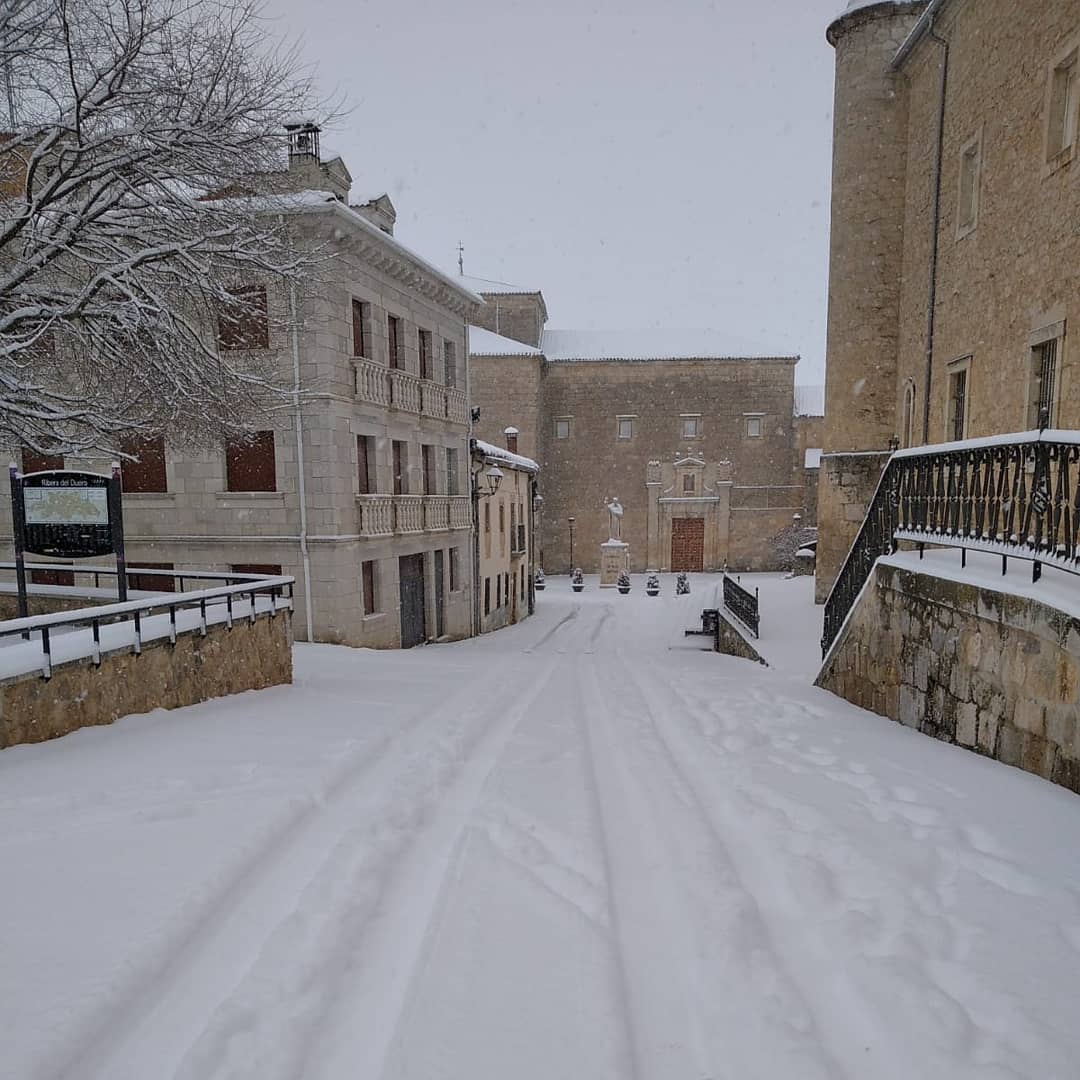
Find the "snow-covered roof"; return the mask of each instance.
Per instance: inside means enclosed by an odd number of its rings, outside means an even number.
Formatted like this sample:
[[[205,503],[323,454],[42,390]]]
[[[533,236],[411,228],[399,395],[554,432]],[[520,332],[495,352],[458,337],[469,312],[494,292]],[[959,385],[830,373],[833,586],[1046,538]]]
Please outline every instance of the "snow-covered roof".
[[[473,303],[482,304],[483,299],[462,283],[462,279],[441,271],[425,258],[374,224],[356,210],[348,206],[330,192],[310,189],[290,193],[259,195],[220,201],[233,202],[258,212],[293,213],[308,213],[327,212],[337,214],[389,247],[393,249]]]
[[[504,282],[461,274],[458,278],[468,288],[477,293],[483,293],[505,295],[527,295],[538,294],[542,290],[526,288]]]
[[[825,410],[825,388],[823,384],[813,384],[811,385],[795,385],[794,390],[794,412],[796,416],[824,416]]]
[[[534,474],[539,472],[539,466],[535,461],[479,439],[474,440],[475,449],[487,459],[492,459],[513,468],[529,472]]]
[[[804,468],[809,469],[819,469],[823,452],[822,448],[807,448],[805,452]]]
[[[483,328],[470,325],[468,329],[469,341],[469,353],[473,356],[541,356],[541,350]]]
[[[726,331],[707,329],[624,329],[608,331],[544,329],[540,349],[549,360],[575,360],[579,361],[616,360],[706,359],[758,359],[771,358],[796,359],[767,352],[738,339]]]

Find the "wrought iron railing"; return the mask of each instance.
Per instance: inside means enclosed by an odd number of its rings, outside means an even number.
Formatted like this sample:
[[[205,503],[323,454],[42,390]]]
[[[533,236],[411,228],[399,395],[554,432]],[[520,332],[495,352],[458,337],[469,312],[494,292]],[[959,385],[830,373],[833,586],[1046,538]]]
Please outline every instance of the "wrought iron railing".
[[[724,606],[752,633],[755,638],[759,638],[760,618],[757,588],[752,594],[737,581],[725,574],[723,578],[723,596]]]
[[[879,557],[894,552],[899,541],[950,547],[1000,554],[1004,573],[1010,557],[1031,561],[1033,580],[1038,581],[1044,564],[1080,574],[1080,431],[1044,430],[911,449],[895,452],[887,463],[866,516],[826,602],[822,646],[824,655],[833,643]]]

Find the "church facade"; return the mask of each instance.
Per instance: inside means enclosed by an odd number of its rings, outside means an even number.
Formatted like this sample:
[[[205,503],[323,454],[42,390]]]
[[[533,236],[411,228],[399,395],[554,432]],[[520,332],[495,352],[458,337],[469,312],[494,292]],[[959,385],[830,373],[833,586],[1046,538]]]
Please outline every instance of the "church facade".
[[[547,573],[567,573],[574,565],[595,573],[610,530],[606,504],[617,498],[623,507],[622,539],[630,545],[631,570],[761,570],[781,568],[784,537],[813,519],[814,507],[807,504],[806,438],[817,438],[816,419],[796,415],[794,375],[797,356],[731,356],[720,333],[646,331],[586,332],[549,329],[542,293],[465,279],[487,301],[470,332],[470,401],[480,415],[474,426],[479,437],[497,443],[506,427],[518,428],[520,451],[540,462],[543,500],[538,516],[538,557]]]

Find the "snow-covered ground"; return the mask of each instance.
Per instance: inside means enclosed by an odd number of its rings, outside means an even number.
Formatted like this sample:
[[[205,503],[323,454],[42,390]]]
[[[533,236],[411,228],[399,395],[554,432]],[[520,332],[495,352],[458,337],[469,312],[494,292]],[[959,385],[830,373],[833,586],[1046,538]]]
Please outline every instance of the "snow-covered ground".
[[[297,683],[0,752],[0,1075],[11,1080],[255,1080],[556,1080],[708,1080],[1076,1078],[1080,1039],[1075,1016],[1080,975],[1080,798],[1033,777],[908,731],[809,686],[821,611],[810,606],[807,580],[762,580],[763,649],[773,669],[701,651],[702,638],[684,638],[717,581],[697,578],[691,596],[675,598],[669,576],[659,600],[595,589],[573,596],[564,579],[550,578],[535,619],[476,641],[393,654],[298,646]]]

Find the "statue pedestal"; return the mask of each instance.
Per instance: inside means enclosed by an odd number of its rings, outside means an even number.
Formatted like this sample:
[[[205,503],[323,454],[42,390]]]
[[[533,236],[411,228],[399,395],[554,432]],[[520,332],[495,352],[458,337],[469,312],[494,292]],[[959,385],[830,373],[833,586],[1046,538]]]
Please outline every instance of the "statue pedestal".
[[[600,588],[615,587],[620,573],[624,571],[629,572],[630,566],[630,552],[628,544],[619,540],[611,539],[601,545],[600,576]]]

